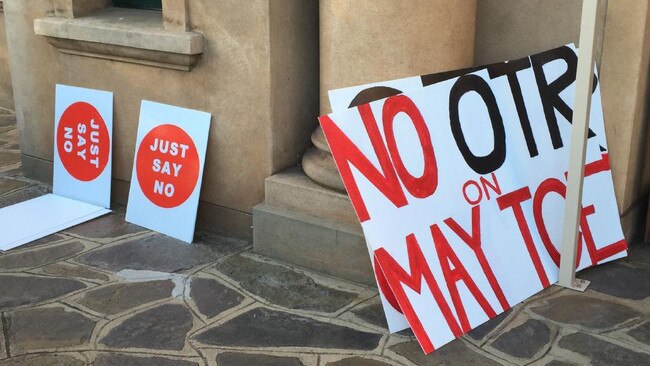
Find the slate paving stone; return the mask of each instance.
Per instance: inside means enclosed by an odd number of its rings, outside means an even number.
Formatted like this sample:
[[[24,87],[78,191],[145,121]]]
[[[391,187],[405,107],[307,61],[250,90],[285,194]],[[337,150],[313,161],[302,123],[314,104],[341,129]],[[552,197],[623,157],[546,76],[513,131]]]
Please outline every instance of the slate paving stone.
[[[646,268],[636,268],[616,263],[609,263],[580,272],[581,278],[591,281],[589,290],[621,298],[636,300],[641,300],[650,296],[650,281],[643,281],[638,279],[646,279],[650,278],[650,269]]]
[[[553,360],[543,366],[578,366],[574,363],[572,363],[560,360]]]
[[[83,366],[87,364],[81,360],[68,355],[56,354],[43,354],[39,355],[24,355],[1,361],[0,362],[0,366]]]
[[[306,275],[286,268],[282,266],[254,260],[240,255],[236,255],[221,263],[217,264],[214,268],[240,283],[244,289],[273,303],[287,308],[314,311],[333,312],[343,307],[356,299],[357,294],[339,290],[318,284],[311,278]]]
[[[82,252],[85,248],[81,242],[76,241],[55,246],[45,247],[43,249],[15,252],[10,252],[0,258],[0,271],[9,271],[22,268],[32,268],[55,262],[63,258],[69,257]]]
[[[125,320],[119,325],[113,329],[104,337],[99,341],[104,345],[115,348],[141,348],[161,350],[175,350],[179,351],[184,348],[186,335],[192,327],[193,323],[193,319],[190,311],[181,305],[175,304],[166,304],[145,311],[137,314]]]
[[[4,330],[5,328],[4,323],[2,318],[0,316],[0,359],[6,358],[8,356],[6,350],[5,339]]]
[[[304,364],[297,357],[284,357],[260,354],[249,354],[241,353],[227,352],[216,355],[217,366],[249,366],[253,365],[258,366],[303,366]]]
[[[85,283],[72,279],[47,277],[33,276],[22,276],[0,275],[0,310],[11,308],[27,304],[33,304],[65,295],[86,287]]]
[[[30,183],[19,180],[0,177],[0,195],[3,195],[12,191],[29,186],[30,186]]]
[[[622,305],[607,301],[582,295],[565,295],[546,300],[548,304],[530,308],[534,313],[551,320],[562,323],[577,325],[595,330],[602,330],[615,327],[620,324],[642,315],[638,312],[628,307]]]
[[[507,319],[512,310],[513,309],[509,309],[475,328],[466,334],[469,337],[477,341],[479,341],[483,339],[490,333],[500,325],[503,321]]]
[[[104,282],[111,280],[106,274],[95,271],[78,265],[74,265],[65,263],[54,263],[42,268],[45,273],[62,277],[77,278],[99,281]]]
[[[0,166],[6,166],[16,164],[21,162],[20,153],[12,151],[0,150]]]
[[[213,317],[225,311],[238,305],[244,300],[244,296],[233,290],[223,285],[215,280],[203,278],[193,278],[190,285],[190,296],[194,301],[199,311],[204,315],[209,318]]]
[[[411,341],[391,346],[390,349],[417,365],[426,366],[440,365],[441,366],[461,366],[470,365],[493,366],[501,364],[481,354],[477,353],[459,339],[457,339],[436,350],[429,355],[425,355],[417,341]]]
[[[595,366],[624,365],[650,365],[650,355],[619,346],[586,333],[580,332],[565,336],[558,343],[559,347],[565,349],[581,354],[591,359],[591,364]]]
[[[14,133],[17,129],[16,127],[11,125],[6,125],[8,126],[0,126],[0,137],[2,137],[4,141],[5,139],[6,141],[6,135],[10,133]]]
[[[262,308],[256,308],[222,324],[199,333],[196,337],[198,341],[206,344],[222,346],[263,347],[290,347],[341,348],[360,350],[371,350],[377,347],[381,335],[332,324],[293,314]]]
[[[191,245],[161,234],[156,234],[151,236],[141,237],[116,245],[99,249],[85,254],[78,258],[79,262],[99,268],[116,272],[124,269],[147,270],[173,273],[211,262],[223,257],[227,251],[235,252],[238,248],[224,248],[196,243]]]
[[[0,208],[5,207],[47,194],[52,191],[48,188],[43,186],[37,185],[33,185],[8,194],[4,195],[0,197]]]
[[[388,328],[385,315],[381,303],[378,301],[369,305],[351,310],[351,312],[363,320],[369,323],[386,329]]]
[[[643,268],[650,269],[650,243],[640,243],[642,244],[630,245],[629,249],[628,257],[622,260],[629,265],[639,268]]]
[[[16,116],[12,114],[6,114],[2,113],[4,114],[0,114],[0,127],[15,127],[17,124]]]
[[[513,357],[524,359],[530,359],[546,347],[551,341],[551,330],[547,324],[535,319],[527,319],[524,323],[513,328],[499,335],[490,345],[500,351]]]
[[[154,281],[112,284],[105,287],[94,289],[84,293],[82,298],[75,302],[102,314],[113,315],[150,302],[170,297],[175,286],[171,280],[164,280],[160,281]]]
[[[20,148],[18,143],[9,142],[1,147],[5,150],[13,150],[17,152],[19,152]]]
[[[244,250],[252,248],[252,244],[245,240],[233,237],[227,237],[203,230],[200,230],[195,233],[194,243],[196,244],[207,245],[223,255],[227,255],[244,251]]]
[[[16,142],[18,142],[19,132],[17,128],[12,126],[8,126],[10,127],[0,127],[0,138],[5,141]]]
[[[117,238],[122,236],[148,231],[145,228],[126,222],[124,213],[114,213],[112,214],[106,215],[66,230],[65,233],[86,237],[87,238],[96,239]]]
[[[650,322],[646,322],[636,327],[627,332],[628,335],[640,342],[650,346]]]
[[[51,308],[34,308],[19,310],[9,314],[7,318],[7,328],[10,350],[11,354],[21,354],[26,353],[30,350],[69,347],[82,345],[88,342],[97,322],[75,311],[70,311],[61,307],[53,307]]]
[[[19,178],[24,178],[24,177],[21,165],[17,167],[13,168],[2,172],[3,176],[8,177]],[[0,167],[1,170],[3,168],[1,167]]]
[[[391,364],[386,363],[372,359],[368,359],[360,357],[352,357],[350,358],[346,358],[338,361],[327,363],[327,366],[391,366]]]
[[[103,354],[97,357],[93,363],[94,366],[168,366],[199,366],[196,362],[160,357],[144,357],[116,354]]]
[[[59,234],[52,234],[47,236],[28,243],[16,248],[16,250],[21,249],[32,248],[45,245],[45,244],[49,244],[66,239],[68,238],[64,236]]]

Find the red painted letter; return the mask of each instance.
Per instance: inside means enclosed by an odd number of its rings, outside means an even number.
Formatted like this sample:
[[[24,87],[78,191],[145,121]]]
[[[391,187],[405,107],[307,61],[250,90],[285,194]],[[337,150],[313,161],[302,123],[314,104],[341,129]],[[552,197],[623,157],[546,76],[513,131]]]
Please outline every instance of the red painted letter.
[[[524,187],[497,198],[497,202],[501,210],[505,210],[507,208],[511,208],[515,217],[521,233],[535,269],[542,285],[545,288],[550,286],[550,283],[543,267],[532,237],[521,206],[521,203],[531,198],[531,194],[528,187]]]
[[[385,102],[383,108],[383,120],[384,132],[387,144],[394,166],[403,184],[414,197],[421,198],[425,198],[431,196],[435,191],[438,184],[437,163],[428,128],[419,110],[412,100],[404,95],[398,95],[388,98]],[[421,177],[415,177],[411,175],[404,165],[394,136],[394,118],[399,113],[405,113],[410,119],[417,132],[421,147],[423,152],[424,166],[424,170]]]
[[[397,207],[405,206],[408,202],[392,165],[369,105],[360,105],[358,109],[367,132],[381,167],[381,172],[375,167],[361,151],[338,127],[328,116],[320,116],[320,122],[329,144],[333,156],[349,195],[350,199],[361,222],[368,220],[370,217],[351,170],[350,164],[354,166]]]
[[[504,311],[509,309],[510,306],[488,262],[484,252],[481,247],[480,211],[480,205],[472,206],[472,224],[471,235],[458,224],[454,219],[450,218],[444,220],[445,224],[469,246],[475,254],[486,277],[500,304]]]
[[[398,301],[402,310],[418,340],[427,354],[433,351],[434,347],[425,331],[406,294],[403,285],[407,286],[417,293],[421,293],[422,286],[423,277],[449,327],[453,334],[457,337],[461,336],[462,332],[432,273],[428,264],[414,235],[411,234],[405,238],[409,260],[410,273],[404,270],[384,248],[380,248],[375,251],[375,257],[381,268],[385,278]]]
[[[492,318],[496,316],[495,312],[470,276],[466,269],[460,261],[442,232],[438,226],[434,224],[430,227],[435,246],[443,273],[462,328],[464,332],[468,332],[471,328],[469,321],[458,291],[457,282],[462,280],[488,317]],[[449,266],[453,265],[453,269]]]

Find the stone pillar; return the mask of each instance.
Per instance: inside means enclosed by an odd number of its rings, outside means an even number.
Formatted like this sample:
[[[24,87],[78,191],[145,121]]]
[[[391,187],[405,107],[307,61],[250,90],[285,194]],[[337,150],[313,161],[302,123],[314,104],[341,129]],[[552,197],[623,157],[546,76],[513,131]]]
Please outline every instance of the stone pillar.
[[[382,0],[320,0],[320,113],[325,114],[331,111],[327,97],[327,90],[361,84],[473,66],[476,5],[476,0],[412,0],[404,1]],[[277,174],[266,179],[266,201],[254,209],[254,242],[256,251],[289,262],[313,268],[328,274],[366,283],[374,283],[365,243],[361,230],[321,130],[317,128],[310,138],[314,145],[303,156],[303,170],[296,168]]]
[[[474,56],[474,37],[476,6],[475,0],[448,1],[444,0],[414,0],[406,1],[380,0],[358,0],[353,2],[344,0],[320,0],[320,115],[331,112],[328,96],[328,90],[379,81],[444,71],[471,66]],[[344,187],[331,155],[322,130],[318,127],[310,137],[314,146],[305,153],[302,163],[305,173],[317,183],[336,190],[344,191]]]

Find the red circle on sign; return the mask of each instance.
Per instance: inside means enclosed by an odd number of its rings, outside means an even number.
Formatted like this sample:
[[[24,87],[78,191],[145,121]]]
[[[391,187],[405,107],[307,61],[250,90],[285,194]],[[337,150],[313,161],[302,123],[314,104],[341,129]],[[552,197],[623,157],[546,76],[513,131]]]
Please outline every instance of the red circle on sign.
[[[183,129],[171,124],[166,124],[155,127],[142,140],[137,154],[136,167],[137,178],[141,189],[145,196],[154,204],[163,208],[172,208],[183,204],[190,196],[194,190],[198,181],[200,165],[197,149],[192,139]]]
[[[62,115],[58,123],[56,144],[59,157],[66,171],[75,178],[82,181],[90,181],[96,179],[104,170],[109,160],[110,148],[110,136],[105,122],[95,107],[85,102],[78,102],[69,106]]]

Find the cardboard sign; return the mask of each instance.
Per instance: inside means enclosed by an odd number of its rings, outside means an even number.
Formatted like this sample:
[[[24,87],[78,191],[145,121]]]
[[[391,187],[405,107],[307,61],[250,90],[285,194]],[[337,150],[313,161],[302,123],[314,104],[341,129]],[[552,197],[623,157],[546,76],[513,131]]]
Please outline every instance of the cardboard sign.
[[[62,196],[108,208],[110,207],[112,161],[111,150],[113,117],[113,94],[109,92],[62,85],[56,85],[55,122],[53,194]]]
[[[191,242],[193,238],[206,151],[211,115],[207,113],[146,101],[142,102],[136,145],[135,160],[130,189],[126,220],[187,242]]]
[[[102,207],[52,194],[48,194],[33,199],[0,209],[0,246],[0,250],[9,250],[60,231],[85,222],[106,214],[111,211]]]
[[[53,179],[53,194],[49,194],[0,209],[0,250],[9,250],[38,239],[109,213],[111,188],[111,152],[113,109],[113,95],[109,92],[62,85],[56,85],[55,102]]]
[[[559,248],[566,181],[577,56],[575,48],[566,46],[526,58],[488,66],[450,78],[438,75],[438,82],[427,84],[425,80],[436,80],[435,74],[360,87],[353,91],[329,93],[339,105],[368,97],[363,94],[389,93],[385,88],[394,89],[390,97],[321,117],[320,123],[367,240],[390,330],[397,331],[410,326],[425,352],[430,352],[556,282],[559,274]],[[579,269],[625,256],[627,247],[621,230],[609,164],[599,88],[596,82],[592,103],[585,175],[578,264]]]

